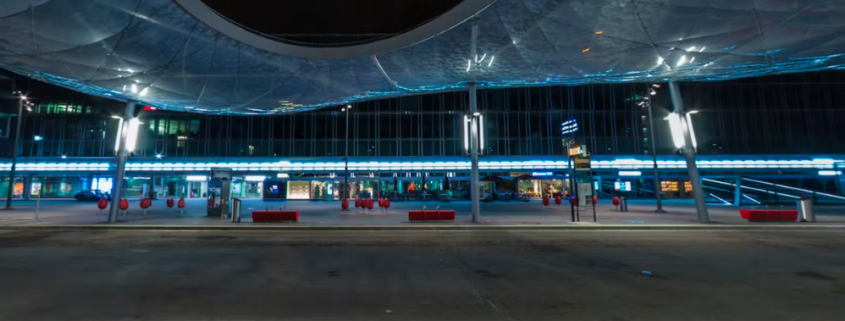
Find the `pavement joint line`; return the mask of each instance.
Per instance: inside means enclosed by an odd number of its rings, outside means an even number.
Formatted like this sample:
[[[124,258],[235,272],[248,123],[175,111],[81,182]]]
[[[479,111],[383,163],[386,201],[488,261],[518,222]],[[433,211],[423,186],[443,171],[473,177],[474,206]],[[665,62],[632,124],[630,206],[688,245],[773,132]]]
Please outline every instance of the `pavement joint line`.
[[[756,231],[845,231],[845,224],[809,225],[795,225],[789,224],[769,225],[718,225],[708,224],[694,225],[690,224],[630,225],[611,224],[605,225],[478,225],[326,225],[276,225],[266,226],[244,225],[150,225],[128,224],[119,225],[97,224],[90,225],[30,225],[0,226],[0,230],[235,230],[246,231],[287,230],[291,231],[304,230],[342,230],[346,231],[359,230],[363,231],[372,230],[515,230],[568,230],[572,231],[611,230],[625,231],[630,230],[690,230],[713,231],[745,230]]]

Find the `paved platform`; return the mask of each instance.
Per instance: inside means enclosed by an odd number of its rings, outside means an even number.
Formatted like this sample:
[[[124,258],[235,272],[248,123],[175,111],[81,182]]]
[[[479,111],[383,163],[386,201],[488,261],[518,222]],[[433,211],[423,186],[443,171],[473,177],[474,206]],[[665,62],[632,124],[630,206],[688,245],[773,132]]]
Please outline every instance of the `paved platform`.
[[[177,208],[167,209],[164,200],[156,200],[144,215],[139,206],[139,201],[130,201],[130,209],[127,215],[120,216],[117,225],[170,226],[289,226],[293,225],[314,227],[323,226],[423,226],[432,224],[408,223],[407,210],[432,209],[456,209],[457,217],[454,222],[439,222],[437,226],[485,225],[490,226],[504,225],[513,226],[642,226],[671,225],[688,226],[699,225],[692,200],[668,200],[664,202],[665,213],[654,213],[655,205],[653,200],[630,200],[628,212],[619,212],[606,202],[600,202],[596,209],[595,223],[592,208],[579,208],[580,222],[573,223],[570,207],[553,205],[545,207],[537,200],[526,202],[520,201],[481,203],[481,224],[470,223],[470,201],[454,201],[446,203],[437,201],[394,201],[387,212],[377,207],[370,211],[357,210],[353,207],[348,211],[341,211],[340,202],[312,201],[277,201],[243,200],[242,224],[233,224],[228,220],[205,216],[206,200],[186,200],[186,207],[181,213]],[[13,203],[14,211],[0,211],[0,226],[48,226],[101,225],[106,223],[107,211],[99,211],[94,203],[58,200],[40,202],[39,219],[35,220],[35,201],[17,201]],[[254,210],[270,209],[300,210],[300,223],[253,224],[249,213]],[[711,205],[707,208],[715,225],[774,226],[774,223],[750,223],[740,218],[737,206]],[[845,206],[816,206],[817,223],[793,224],[789,226],[845,225]]]
[[[613,232],[507,231],[378,231],[366,233],[335,231],[234,231],[0,230],[0,320],[444,320],[483,321],[534,320],[670,321],[685,320],[841,320],[845,312],[845,232],[656,231]]]

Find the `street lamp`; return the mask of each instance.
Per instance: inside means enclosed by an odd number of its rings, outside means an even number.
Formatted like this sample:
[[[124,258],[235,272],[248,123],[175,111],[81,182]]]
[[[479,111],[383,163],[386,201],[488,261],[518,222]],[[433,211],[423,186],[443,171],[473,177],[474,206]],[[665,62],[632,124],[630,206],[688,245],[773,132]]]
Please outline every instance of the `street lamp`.
[[[23,111],[23,106],[28,98],[20,91],[16,91],[12,94],[18,96],[19,103],[17,116],[18,116],[15,133],[12,155],[12,162],[10,170],[9,189],[8,187],[6,205],[5,209],[12,210],[11,203],[14,191],[15,174],[17,159],[19,140],[22,125]]]
[[[114,222],[116,219],[119,201],[120,201],[124,175],[125,175],[125,164],[129,155],[136,147],[139,125],[143,123],[137,118],[131,116],[134,110],[135,105],[133,101],[127,102],[127,110],[126,117],[131,117],[125,125],[125,118],[120,116],[114,115],[110,117],[119,120],[119,124],[116,138],[115,151],[117,155],[117,164],[116,173],[113,185],[112,204],[109,213],[108,222]]]
[[[638,105],[642,107],[648,107],[648,113],[650,131],[651,148],[653,159],[654,190],[657,208],[654,212],[661,213],[666,213],[662,208],[662,201],[661,197],[662,189],[659,178],[656,148],[655,133],[655,129],[653,120],[652,101],[647,95]],[[653,84],[648,88],[649,96],[654,96],[658,93],[656,90],[660,88],[660,84]]]
[[[349,112],[352,108],[352,104],[348,104],[341,111],[345,113],[346,122],[345,131],[346,131],[345,138],[345,155],[344,159],[345,164],[344,187],[344,193],[343,198],[348,200],[349,194],[348,179],[349,175],[348,168],[348,162],[349,152],[348,148],[349,132]]]

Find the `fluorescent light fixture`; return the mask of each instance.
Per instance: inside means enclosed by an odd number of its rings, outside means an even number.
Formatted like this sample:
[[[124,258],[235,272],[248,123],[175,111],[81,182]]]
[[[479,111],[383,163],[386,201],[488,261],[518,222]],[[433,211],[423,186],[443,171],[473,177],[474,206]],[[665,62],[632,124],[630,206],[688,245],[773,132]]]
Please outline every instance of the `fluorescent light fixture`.
[[[490,67],[492,64],[495,58],[495,56],[491,56],[491,60],[489,62],[487,67]]]
[[[471,68],[472,60],[470,60],[472,59],[468,60],[468,65],[466,71],[467,72],[469,72]]]
[[[289,174],[285,173],[278,173],[277,176],[277,178],[289,178]]]
[[[43,140],[43,137],[38,135],[35,135],[34,138],[35,141],[39,141]]]
[[[818,175],[823,176],[832,176],[841,175],[841,171],[823,170],[818,172]]]
[[[244,177],[246,181],[255,182],[260,182],[265,180],[265,176],[263,175],[249,175]]]
[[[640,176],[643,174],[639,171],[619,171],[619,176]]]
[[[468,129],[469,131],[468,124],[468,120],[469,122],[468,116],[465,115],[463,125],[464,123],[464,144],[465,150],[468,150],[469,148],[469,136]]]
[[[666,119],[669,121],[673,142],[676,148],[682,148],[684,145],[684,139],[680,119],[676,113],[671,113]]]
[[[703,47],[699,50],[699,52],[703,52],[706,48],[706,47],[707,46]]]
[[[659,56],[657,61],[657,65],[659,65],[663,64],[664,60],[665,59],[661,56]]]
[[[480,147],[479,148],[482,153],[484,152],[484,136],[483,131],[484,125],[483,120],[483,116],[479,114],[478,117],[478,127],[479,133]]]
[[[139,96],[141,96],[142,97],[147,95],[148,89],[150,87],[147,87],[143,88],[141,92],[140,91]]]
[[[752,198],[745,194],[742,194],[743,197],[757,204],[761,204],[762,203]]]
[[[196,182],[207,181],[207,176],[202,176],[188,175],[190,176],[186,176],[186,180],[192,182]]]
[[[687,62],[687,58],[686,55],[682,55],[680,59],[677,63],[677,64],[675,65],[679,67],[683,65]]]
[[[139,126],[142,123],[136,118],[134,118],[129,121],[128,128],[126,144],[126,150],[130,152],[134,151],[136,146]]]
[[[484,53],[480,59],[478,61],[479,63],[484,61],[484,60],[486,57],[486,53]]]
[[[554,175],[553,172],[532,172],[531,175],[534,176],[552,176]]]
[[[115,152],[118,152],[119,150],[121,137],[123,128],[123,124],[124,120],[122,117],[116,116],[112,116],[112,118],[116,118],[119,119],[119,123],[118,127],[116,140],[115,145]]]
[[[156,158],[158,159],[162,159],[163,155],[161,154],[156,154]]]
[[[134,94],[136,94],[138,90],[137,91],[137,87],[133,82],[130,87],[130,91]]]

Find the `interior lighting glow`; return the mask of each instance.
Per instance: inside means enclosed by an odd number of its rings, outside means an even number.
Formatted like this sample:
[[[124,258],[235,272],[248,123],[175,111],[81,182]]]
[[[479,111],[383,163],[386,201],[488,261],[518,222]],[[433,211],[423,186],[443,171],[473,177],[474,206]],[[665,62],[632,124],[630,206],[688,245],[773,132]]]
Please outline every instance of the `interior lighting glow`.
[[[841,171],[823,170],[822,171],[818,171],[818,175],[823,176],[832,176],[841,175]]]
[[[200,176],[190,175],[186,177],[186,180],[192,182],[196,182],[207,181],[207,176]]]
[[[142,97],[147,95],[148,89],[150,87],[146,87],[139,93],[139,97],[140,96]]]
[[[468,60],[468,64],[467,67],[466,72],[469,72],[471,68],[472,60],[470,60],[472,59]]]
[[[586,53],[586,52],[590,51],[590,48],[585,48],[587,49],[583,49],[582,52],[582,53]]]
[[[112,116],[112,118],[116,118],[119,119],[117,134],[115,142],[115,152],[119,152],[120,143],[120,139],[122,134],[123,126],[123,118],[116,116]]]
[[[486,53],[484,53],[481,58],[477,61],[478,63],[483,62],[486,57]]]
[[[245,176],[245,181],[256,182],[260,182],[265,180],[265,176],[263,175],[247,175],[249,176]]]
[[[643,174],[639,171],[619,171],[619,176],[640,176]]]
[[[687,58],[686,55],[682,55],[680,59],[677,63],[677,64],[675,65],[679,67],[683,65],[687,62]]]
[[[137,87],[133,82],[130,87],[130,91],[134,94],[136,94],[138,92]]]
[[[491,59],[488,64],[487,67],[490,67],[492,64],[495,58],[495,56],[491,56]]]

